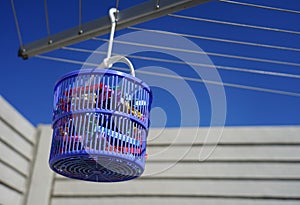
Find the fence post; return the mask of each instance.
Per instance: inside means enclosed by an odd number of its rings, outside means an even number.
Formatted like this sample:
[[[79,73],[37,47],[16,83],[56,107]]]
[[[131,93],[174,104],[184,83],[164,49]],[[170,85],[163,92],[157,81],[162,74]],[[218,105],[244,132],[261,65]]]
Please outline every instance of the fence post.
[[[34,162],[32,171],[31,176],[31,181],[29,187],[27,198],[25,205],[31,205],[35,204],[42,205],[48,205],[50,201],[51,197],[51,193],[54,177],[54,173],[50,169],[48,165],[49,152],[52,135],[52,131],[51,126],[47,125],[39,125],[37,129],[38,129],[37,135],[38,141],[36,149],[36,157]]]

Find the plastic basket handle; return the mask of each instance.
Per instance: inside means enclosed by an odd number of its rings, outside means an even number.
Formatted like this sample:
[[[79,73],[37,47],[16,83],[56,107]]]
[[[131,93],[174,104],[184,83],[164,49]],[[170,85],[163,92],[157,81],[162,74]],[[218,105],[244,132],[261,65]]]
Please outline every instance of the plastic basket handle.
[[[109,58],[105,58],[102,63],[104,67],[109,68],[111,68],[113,64],[120,62],[125,63],[129,67],[131,75],[134,77],[135,77],[135,71],[133,66],[129,59],[124,56],[117,55]]]

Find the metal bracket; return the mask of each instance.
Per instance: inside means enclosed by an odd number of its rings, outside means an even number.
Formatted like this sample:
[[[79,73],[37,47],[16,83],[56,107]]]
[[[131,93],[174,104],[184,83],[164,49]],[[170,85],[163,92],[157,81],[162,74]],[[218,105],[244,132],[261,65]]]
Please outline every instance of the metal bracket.
[[[47,38],[41,39],[31,43],[24,45],[22,49],[19,49],[18,55],[24,59],[40,54],[48,52],[59,48],[77,43],[86,40],[90,39],[96,36],[102,35],[110,32],[111,25],[111,21],[109,17],[105,15],[105,17],[100,18],[84,24],[82,26],[83,33],[79,33],[78,26],[68,30],[52,35],[51,44],[48,43],[49,39]],[[157,0],[148,0],[148,1],[119,12],[118,15],[118,24],[116,29],[119,30],[137,24],[157,18],[168,14],[182,10],[204,3],[208,2],[213,0],[161,0],[159,4],[159,9],[154,8],[157,4]]]

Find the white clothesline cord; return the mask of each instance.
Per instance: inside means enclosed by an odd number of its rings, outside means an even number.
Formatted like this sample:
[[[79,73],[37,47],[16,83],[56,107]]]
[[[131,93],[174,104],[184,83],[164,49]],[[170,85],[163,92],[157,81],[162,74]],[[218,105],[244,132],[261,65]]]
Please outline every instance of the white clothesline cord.
[[[240,5],[245,6],[253,7],[263,9],[278,11],[283,12],[291,13],[300,14],[300,11],[299,11],[288,9],[281,8],[268,6],[255,4],[243,2],[228,0],[218,0],[221,2],[227,3]]]
[[[248,90],[256,91],[275,94],[283,95],[287,96],[300,97],[300,93],[291,92],[273,89],[264,88],[252,86],[237,84],[231,83],[227,83],[212,81],[195,78],[181,76],[177,76],[173,75],[159,73],[146,71],[136,70],[137,73],[148,74],[148,75],[165,77],[170,78],[177,79],[181,79],[194,82],[205,83],[222,86],[236,88]],[[54,57],[41,55],[34,56],[37,58],[55,61],[69,63],[80,65],[97,66],[99,65],[97,64],[91,63],[87,63],[80,61]],[[125,68],[116,68],[122,70]]]
[[[271,63],[275,64],[293,66],[300,67],[300,63],[296,63],[292,62],[282,61],[267,59],[251,57],[241,56],[225,54],[212,52],[205,52],[190,50],[183,49],[179,49],[173,48],[174,50],[181,51],[185,50],[187,52],[199,54],[205,54],[207,55],[220,57],[236,59],[243,60],[259,62],[267,63]],[[158,48],[162,48],[162,46],[153,45],[149,45],[149,47],[155,48],[154,47]],[[93,38],[94,40],[98,38]],[[166,34],[168,33],[167,31]]]
[[[296,78],[300,79],[300,75],[285,73],[268,71],[251,69],[234,67],[224,66],[213,65],[207,64],[189,62],[185,62],[177,60],[161,59],[163,58],[147,57],[143,56],[129,55],[128,57],[132,58],[133,59],[138,59],[143,60],[160,62],[169,63],[180,64],[184,65],[187,64],[203,68],[207,67],[208,68],[213,68],[225,70],[235,71],[251,73],[266,75],[268,75],[282,77]],[[66,47],[61,48],[64,50],[68,50],[77,52],[92,53],[98,54],[105,55],[105,51],[96,51],[82,48]],[[114,54],[117,55],[124,55],[122,54]]]
[[[133,30],[149,32],[163,34],[171,35],[176,36],[182,36],[182,37],[198,39],[214,41],[220,42],[231,43],[235,44],[251,46],[267,48],[291,51],[300,52],[300,48],[295,48],[282,46],[265,44],[259,43],[250,42],[233,40],[227,39],[210,37],[198,35],[186,34],[174,32],[170,32],[161,30],[149,29],[134,27],[128,27],[128,29]]]
[[[200,21],[212,23],[227,25],[234,26],[242,27],[247,28],[263,30],[275,32],[285,33],[299,35],[300,33],[300,31],[286,30],[285,29],[269,27],[252,25],[248,24],[236,23],[235,22],[223,21],[211,19],[196,17],[189,16],[183,15],[173,14],[169,14],[168,16],[176,18],[187,19],[187,20]]]
[[[259,74],[276,76],[285,77],[296,78],[300,78],[300,75],[291,74],[287,73],[276,72],[260,70],[244,68],[226,66],[216,65],[202,64],[190,62],[188,62],[189,64],[197,66],[215,68],[225,70],[253,73]],[[158,46],[158,47],[154,45],[144,44],[132,42],[124,41],[115,41],[116,44],[123,44],[127,45],[144,47],[153,48],[157,48],[165,50],[170,50],[174,51],[191,53],[195,53],[195,51],[191,50],[180,49],[169,47]],[[171,60],[166,59],[149,57],[135,56],[131,55],[130,57],[132,58],[136,58],[146,60],[151,60],[161,62],[167,62],[181,64],[185,64],[185,63],[181,61]],[[79,48],[69,47],[63,47],[62,49],[75,51],[92,53],[93,51],[91,50]],[[103,41],[108,41],[105,39],[97,38],[93,38],[94,40]],[[98,54],[104,54],[104,52],[95,51],[100,53]]]

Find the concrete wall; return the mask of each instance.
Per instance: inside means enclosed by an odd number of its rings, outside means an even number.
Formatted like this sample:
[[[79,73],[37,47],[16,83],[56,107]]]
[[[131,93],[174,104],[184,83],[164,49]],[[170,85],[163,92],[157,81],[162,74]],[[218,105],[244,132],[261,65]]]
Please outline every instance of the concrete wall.
[[[219,139],[218,133],[222,128],[213,128],[151,129],[148,139],[148,159],[146,163],[146,170],[141,178],[127,182],[115,183],[96,183],[73,180],[54,174],[48,167],[48,158],[52,131],[50,125],[42,125],[35,129],[0,97],[0,114],[1,118],[0,131],[1,170],[0,175],[0,204],[6,205],[15,204],[61,205],[68,204],[80,205],[85,204],[93,205],[98,204],[173,204],[200,204],[209,205],[214,204],[231,205],[238,204],[265,205],[300,204],[300,127],[285,126],[269,127],[226,127]]]
[[[209,131],[216,135],[217,128],[208,129],[186,128],[180,130],[176,129],[152,129],[149,136],[148,149],[149,158],[146,165],[146,170],[143,176],[139,179],[127,182],[108,184],[90,183],[72,180],[56,175],[54,183],[51,204],[56,205],[71,204],[78,205],[86,202],[90,205],[103,204],[181,204],[197,204],[208,205],[215,204],[230,205],[239,204],[263,205],[300,204],[300,127],[233,127],[225,128],[217,147],[215,148],[215,141],[205,141],[205,137]],[[207,154],[208,159],[204,160]]]

